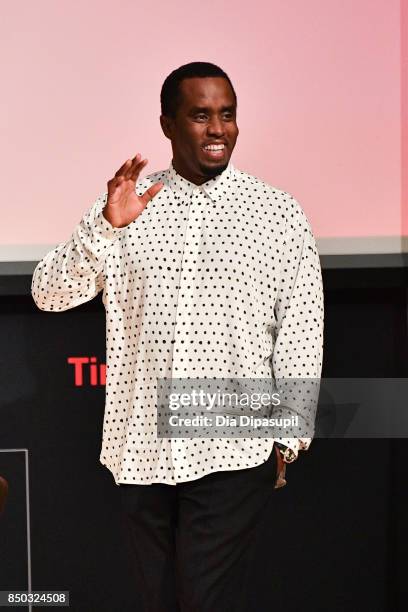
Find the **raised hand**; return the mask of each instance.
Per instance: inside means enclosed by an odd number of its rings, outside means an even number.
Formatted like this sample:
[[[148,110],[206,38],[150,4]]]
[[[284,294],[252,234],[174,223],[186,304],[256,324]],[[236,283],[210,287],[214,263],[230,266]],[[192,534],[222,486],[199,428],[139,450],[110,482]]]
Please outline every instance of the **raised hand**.
[[[120,228],[126,226],[137,218],[142,212],[149,202],[162,188],[164,184],[160,182],[156,183],[146,190],[144,194],[140,196],[135,192],[135,188],[138,177],[141,171],[147,164],[147,159],[142,160],[139,152],[132,160],[128,159],[116,173],[114,177],[107,182],[108,192],[107,202],[103,210],[103,216],[110,222],[112,226]]]

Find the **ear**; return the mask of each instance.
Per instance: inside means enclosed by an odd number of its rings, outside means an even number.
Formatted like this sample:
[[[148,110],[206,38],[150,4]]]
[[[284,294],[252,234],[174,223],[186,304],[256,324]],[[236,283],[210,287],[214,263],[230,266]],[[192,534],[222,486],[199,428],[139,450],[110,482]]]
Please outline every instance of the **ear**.
[[[163,132],[166,137],[171,140],[173,131],[173,126],[171,118],[164,115],[160,115],[160,122],[162,129]]]

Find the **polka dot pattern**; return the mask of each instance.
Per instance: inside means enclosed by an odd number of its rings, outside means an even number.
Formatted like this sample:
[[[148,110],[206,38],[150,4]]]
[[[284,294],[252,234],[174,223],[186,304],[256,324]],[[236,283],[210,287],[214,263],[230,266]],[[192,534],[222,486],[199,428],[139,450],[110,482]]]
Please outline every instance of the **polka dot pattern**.
[[[106,313],[106,399],[100,460],[112,473],[116,483],[143,484],[158,482],[172,484],[195,479],[216,470],[234,470],[256,466],[267,460],[274,443],[274,438],[157,438],[156,388],[158,378],[255,378],[282,377],[319,378],[322,368],[323,326],[323,288],[319,257],[310,224],[300,204],[288,193],[234,167],[231,160],[224,171],[199,187],[175,172],[172,161],[168,169],[150,174],[137,183],[136,190],[139,195],[159,180],[165,184],[138,218],[124,228],[114,228],[102,214],[108,194],[102,194],[85,214],[67,242],[60,244],[38,263],[32,278],[32,296],[38,307],[46,311],[63,311],[88,301],[101,291]],[[279,440],[297,452],[308,448],[312,438],[295,438],[289,429]]]

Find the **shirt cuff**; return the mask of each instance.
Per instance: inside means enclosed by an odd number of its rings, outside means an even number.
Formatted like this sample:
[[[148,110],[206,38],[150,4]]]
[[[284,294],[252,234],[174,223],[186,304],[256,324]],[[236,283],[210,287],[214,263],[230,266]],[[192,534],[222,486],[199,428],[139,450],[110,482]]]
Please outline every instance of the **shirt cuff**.
[[[299,439],[299,446],[300,450],[308,450],[312,441],[312,438],[304,437],[300,438]]]
[[[120,227],[122,228],[112,226],[112,224],[104,217],[103,212],[103,208],[96,214],[93,225],[97,230],[100,236],[108,240],[112,240],[124,233],[127,227],[128,226]]]

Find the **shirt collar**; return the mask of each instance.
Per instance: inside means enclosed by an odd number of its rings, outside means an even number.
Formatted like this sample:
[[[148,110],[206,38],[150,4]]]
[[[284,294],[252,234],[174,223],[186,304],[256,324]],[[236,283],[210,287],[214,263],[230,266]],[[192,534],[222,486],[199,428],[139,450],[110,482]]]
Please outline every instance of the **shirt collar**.
[[[235,169],[230,159],[227,167],[224,171],[200,185],[195,184],[182,177],[175,169],[173,165],[173,159],[165,173],[165,181],[172,191],[176,193],[177,197],[181,197],[184,195],[189,195],[196,190],[197,192],[202,191],[208,195],[212,201],[216,201],[222,198],[225,193],[229,192],[233,186],[233,182],[235,178]]]

